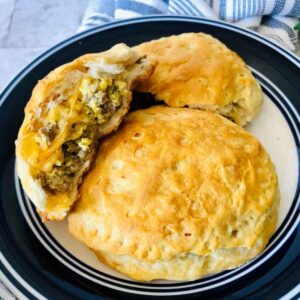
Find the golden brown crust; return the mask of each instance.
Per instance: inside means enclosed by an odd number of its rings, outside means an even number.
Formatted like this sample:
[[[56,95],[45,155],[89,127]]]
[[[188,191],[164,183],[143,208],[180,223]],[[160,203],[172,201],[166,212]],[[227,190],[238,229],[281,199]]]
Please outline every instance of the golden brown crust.
[[[260,107],[262,100],[262,92],[259,85],[241,58],[234,52],[230,50],[218,40],[209,35],[202,33],[187,33],[179,35],[163,38],[144,43],[134,48],[142,55],[147,55],[152,59],[158,62],[155,70],[152,75],[138,86],[138,90],[142,92],[146,92],[154,94],[157,100],[164,100],[166,104],[172,107],[182,107],[187,106],[191,108],[197,108],[212,111],[228,117],[240,125],[244,125],[254,117]]]
[[[19,132],[16,144],[17,168],[24,189],[36,206],[43,220],[58,220],[63,219],[73,203],[76,199],[77,187],[81,180],[82,175],[90,166],[92,159],[92,154],[82,169],[74,179],[74,187],[69,192],[52,194],[43,189],[35,177],[41,171],[48,172],[57,160],[61,160],[62,153],[61,147],[68,137],[72,124],[80,121],[80,116],[76,109],[76,102],[78,97],[80,85],[85,76],[94,76],[98,72],[113,77],[117,74],[124,77],[129,91],[137,81],[149,76],[153,68],[153,64],[144,59],[140,63],[134,64],[139,58],[137,53],[124,44],[120,44],[105,52],[94,54],[87,54],[50,72],[46,77],[38,82],[25,109],[25,118]],[[131,99],[131,93],[127,94],[121,105],[110,119],[99,127],[100,136],[104,136],[117,129],[128,109]],[[36,138],[39,131],[44,125],[50,114],[54,115],[59,125],[59,130],[55,138],[51,143],[37,143]]]
[[[148,109],[134,112],[126,117],[121,129],[102,143],[95,164],[85,179],[81,189],[81,198],[69,218],[69,229],[72,235],[92,249],[110,265],[139,280],[149,280],[157,278],[177,278],[172,272],[176,267],[178,257],[191,254],[201,257],[213,255],[222,249],[231,249],[242,248],[250,251],[240,257],[231,256],[232,262],[224,265],[227,269],[239,265],[261,252],[274,230],[277,218],[277,177],[270,158],[258,140],[240,127],[220,116],[207,112],[197,110],[157,106]],[[198,271],[183,274],[177,277],[189,279],[204,275],[213,270],[219,270],[220,265],[202,270],[198,264]],[[157,273],[153,267],[156,263],[166,263],[165,272],[157,266]],[[125,262],[135,267],[127,268]]]

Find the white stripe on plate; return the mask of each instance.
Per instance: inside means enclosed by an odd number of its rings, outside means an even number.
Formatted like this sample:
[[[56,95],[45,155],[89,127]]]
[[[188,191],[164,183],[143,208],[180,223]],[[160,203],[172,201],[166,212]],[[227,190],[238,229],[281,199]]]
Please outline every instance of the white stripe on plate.
[[[288,293],[284,296],[279,299],[280,300],[289,300],[296,296],[300,293],[300,283]]]

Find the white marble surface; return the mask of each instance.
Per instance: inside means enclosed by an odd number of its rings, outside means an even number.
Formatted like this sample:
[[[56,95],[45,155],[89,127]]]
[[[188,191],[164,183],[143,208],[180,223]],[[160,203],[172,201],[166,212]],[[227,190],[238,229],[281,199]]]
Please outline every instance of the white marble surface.
[[[87,4],[89,0],[0,0],[0,90],[24,67],[29,63],[37,56],[50,47],[74,34],[79,26]]]
[[[8,32],[12,14],[13,12],[15,0],[0,0],[0,45],[2,46],[3,43],[6,37]]]

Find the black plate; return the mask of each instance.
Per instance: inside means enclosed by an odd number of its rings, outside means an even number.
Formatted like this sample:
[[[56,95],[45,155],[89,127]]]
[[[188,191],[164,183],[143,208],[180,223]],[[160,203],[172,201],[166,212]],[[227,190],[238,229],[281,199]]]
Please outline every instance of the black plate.
[[[295,296],[299,292],[300,270],[300,248],[299,215],[299,177],[298,179],[293,201],[287,215],[266,251],[256,260],[236,270],[225,272],[208,278],[187,283],[146,284],[133,282],[102,273],[84,264],[61,247],[51,235],[45,226],[38,221],[32,206],[25,197],[15,176],[14,167],[14,143],[20,125],[24,116],[23,110],[36,82],[56,67],[86,53],[103,51],[117,43],[122,42],[132,45],[164,36],[186,32],[205,32],[213,35],[239,54],[254,71],[263,85],[266,93],[279,100],[275,103],[285,117],[294,138],[295,146],[299,150],[300,75],[299,70],[300,61],[296,56],[254,33],[222,22],[190,17],[159,16],[126,20],[108,24],[78,35],[63,42],[46,52],[23,70],[6,88],[1,95],[0,118],[0,139],[2,143],[0,150],[0,268],[6,278],[5,282],[18,297],[60,299],[81,299],[136,298],[149,296],[183,297],[199,299],[200,296],[204,298],[255,299],[275,299],[287,294]]]

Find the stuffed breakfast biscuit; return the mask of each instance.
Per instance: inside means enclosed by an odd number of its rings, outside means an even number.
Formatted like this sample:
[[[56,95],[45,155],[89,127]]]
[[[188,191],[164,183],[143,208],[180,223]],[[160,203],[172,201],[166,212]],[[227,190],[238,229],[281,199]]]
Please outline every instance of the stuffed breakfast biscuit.
[[[144,92],[153,94],[157,100],[162,100],[168,105],[172,107],[187,107],[205,110],[220,114],[230,119],[236,123],[242,126],[251,121],[257,113],[261,105],[263,98],[262,89],[243,60],[234,52],[229,49],[217,39],[209,35],[202,33],[184,33],[186,34],[176,35],[155,40],[138,45],[134,48],[142,55],[148,55],[149,58],[155,59],[158,63],[152,75],[146,80],[140,83],[137,88],[140,92]]]
[[[210,274],[237,267],[252,259],[263,251],[276,227],[278,208],[278,189],[276,172],[268,154],[256,138],[232,122],[216,114],[192,109],[156,106],[148,109],[133,112],[127,115],[121,128],[102,142],[94,164],[81,187],[81,195],[68,218],[70,233],[93,250],[100,260],[115,269],[137,280],[167,279],[172,280],[192,280]]]
[[[147,77],[151,73],[153,66],[147,59],[143,58],[124,44],[119,44],[105,52],[85,55],[52,71],[37,84],[25,109],[25,118],[19,132],[16,143],[17,171],[25,191],[36,206],[38,211],[44,220],[58,220],[63,219],[76,199],[77,195],[77,189],[83,175],[89,168],[98,144],[99,138],[117,129],[123,117],[127,113],[131,99],[131,90],[137,81]]]

